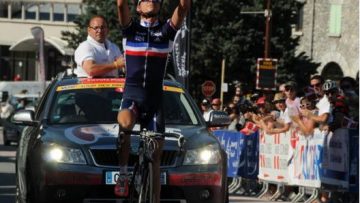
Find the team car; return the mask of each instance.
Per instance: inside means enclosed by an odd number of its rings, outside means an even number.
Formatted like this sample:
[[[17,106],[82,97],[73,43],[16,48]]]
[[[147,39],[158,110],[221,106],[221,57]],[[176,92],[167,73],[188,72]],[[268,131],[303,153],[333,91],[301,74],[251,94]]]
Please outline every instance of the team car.
[[[23,110],[14,115],[15,122],[25,125],[18,147],[16,165],[17,202],[29,202],[34,203],[49,202],[124,202],[113,194],[114,186],[117,175],[119,158],[116,152],[116,141],[118,133],[118,126],[116,118],[121,101],[125,79],[113,78],[79,78],[62,75],[53,80],[44,93],[35,111]],[[228,116],[223,112],[214,112],[209,122],[205,122],[200,111],[189,94],[177,82],[165,80],[164,85],[163,107],[165,115],[166,132],[181,133],[185,138],[184,151],[180,153],[175,139],[166,137],[161,160],[161,202],[219,203],[228,201],[226,155],[215,136],[210,132],[209,127],[229,124]],[[130,173],[137,158],[137,151],[138,137],[132,134],[131,151],[128,165]],[[139,130],[137,124],[134,130]]]

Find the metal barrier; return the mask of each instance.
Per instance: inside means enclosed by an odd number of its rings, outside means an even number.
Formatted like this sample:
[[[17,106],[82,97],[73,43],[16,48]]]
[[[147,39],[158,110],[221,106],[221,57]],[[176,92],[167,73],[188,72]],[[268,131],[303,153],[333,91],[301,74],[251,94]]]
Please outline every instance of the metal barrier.
[[[296,129],[292,129],[285,133],[269,135],[262,131],[257,132],[247,135],[240,132],[232,132],[224,130],[217,130],[213,132],[218,139],[228,155],[228,177],[233,178],[233,183],[229,185],[229,192],[233,193],[241,187],[241,178],[258,179],[263,182],[263,187],[258,196],[261,197],[267,192],[269,183],[277,185],[277,190],[270,199],[275,201],[283,194],[285,186],[295,186],[299,187],[299,192],[291,202],[297,202],[301,201],[310,202],[317,199],[321,191],[329,191],[358,192],[359,188],[359,129],[338,129],[334,132],[325,133],[315,128],[313,135],[305,136],[301,135]],[[306,194],[311,195],[306,198]]]

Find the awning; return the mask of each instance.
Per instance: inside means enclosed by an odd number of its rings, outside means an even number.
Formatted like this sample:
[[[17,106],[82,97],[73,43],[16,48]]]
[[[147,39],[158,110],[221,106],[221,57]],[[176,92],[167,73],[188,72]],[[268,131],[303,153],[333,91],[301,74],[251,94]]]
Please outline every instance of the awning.
[[[11,51],[36,51],[38,50],[38,46],[35,42],[34,38],[31,36],[29,36],[18,41],[12,45],[9,49]],[[60,39],[56,37],[45,37],[45,47],[48,46],[52,46],[56,48],[62,55],[73,55],[74,51],[73,49],[67,47],[67,43],[63,40]]]

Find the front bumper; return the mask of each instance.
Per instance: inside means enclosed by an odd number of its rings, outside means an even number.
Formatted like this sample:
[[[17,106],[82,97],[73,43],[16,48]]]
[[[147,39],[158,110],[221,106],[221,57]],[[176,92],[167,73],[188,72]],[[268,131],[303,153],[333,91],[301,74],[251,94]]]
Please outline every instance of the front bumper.
[[[40,184],[44,187],[40,190],[47,194],[45,199],[52,200],[59,200],[62,202],[115,202],[120,200],[114,194],[114,185],[105,185],[105,175],[106,171],[116,171],[116,168],[102,168],[93,166],[60,164],[55,165],[48,165],[43,172],[43,180]],[[185,166],[170,168],[162,168],[162,172],[166,172],[166,182],[161,189],[161,196],[162,202],[211,203],[221,203],[224,199],[224,193],[226,185],[226,177],[224,175],[223,167],[218,165],[212,165],[210,166]]]

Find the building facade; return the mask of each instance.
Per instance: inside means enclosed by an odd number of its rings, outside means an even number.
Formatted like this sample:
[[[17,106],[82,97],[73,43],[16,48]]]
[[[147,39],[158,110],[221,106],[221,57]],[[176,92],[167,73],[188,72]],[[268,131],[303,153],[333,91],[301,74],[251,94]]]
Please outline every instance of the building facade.
[[[321,63],[317,71],[326,78],[337,80],[345,76],[349,76],[354,78],[358,77],[359,71],[359,0],[298,0],[302,5],[299,9],[299,18],[298,23],[294,28],[293,34],[300,37],[300,44],[297,49],[297,53],[305,52],[314,62]]]
[[[45,45],[44,49],[45,55],[45,69],[46,79],[48,80],[55,76],[58,72],[65,70],[68,66],[68,62],[73,54],[73,50],[67,48],[67,42],[61,39],[61,31],[75,31],[75,25],[73,21],[83,10],[81,4],[82,0],[6,0],[0,2],[0,81],[13,80],[20,76],[21,80],[37,80],[38,63],[37,62],[39,46],[36,43],[30,29],[36,26],[41,27],[44,31],[44,37]]]

